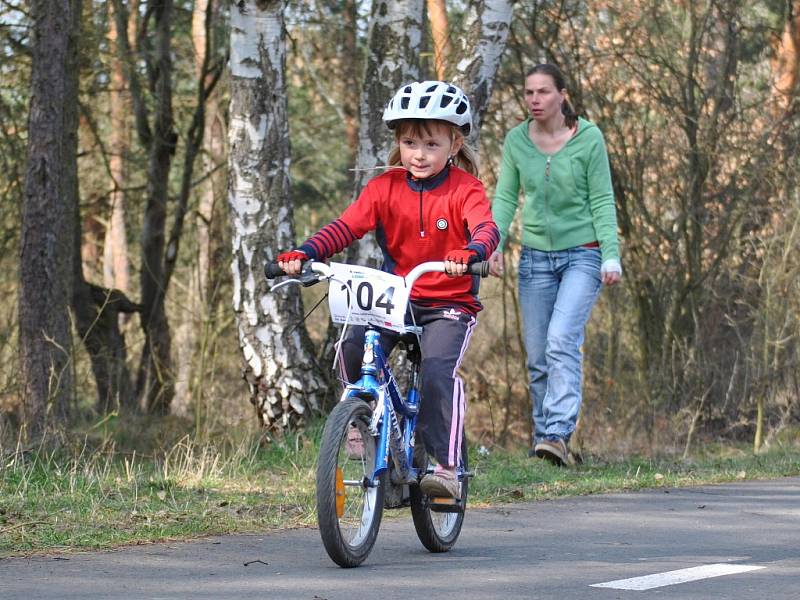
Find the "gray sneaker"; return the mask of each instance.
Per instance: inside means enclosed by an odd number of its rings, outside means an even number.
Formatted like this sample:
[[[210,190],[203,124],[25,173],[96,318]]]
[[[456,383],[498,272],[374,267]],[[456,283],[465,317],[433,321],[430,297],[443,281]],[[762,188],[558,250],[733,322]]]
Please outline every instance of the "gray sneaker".
[[[443,471],[444,472],[431,473],[424,476],[420,483],[421,492],[429,497],[459,498],[459,483],[457,477],[449,472]]]
[[[550,439],[543,439],[534,446],[534,451],[537,456],[548,461],[557,466],[565,466],[569,464],[569,453],[565,442],[561,437],[554,440]]]

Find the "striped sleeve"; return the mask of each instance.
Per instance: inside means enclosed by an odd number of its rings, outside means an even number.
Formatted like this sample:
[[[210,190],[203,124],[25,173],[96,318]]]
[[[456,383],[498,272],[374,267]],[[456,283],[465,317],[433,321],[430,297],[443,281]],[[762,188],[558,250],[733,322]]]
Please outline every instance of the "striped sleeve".
[[[486,260],[494,251],[497,247],[500,239],[499,229],[493,221],[491,220],[482,222],[475,226],[471,233],[471,239],[466,249],[473,249],[478,255],[480,261]]]
[[[476,252],[479,260],[487,260],[498,245],[500,238],[499,230],[492,217],[491,209],[483,185],[476,179],[474,184],[469,187],[466,193],[462,210],[465,220],[469,238],[466,248]]]
[[[378,218],[378,205],[383,197],[379,183],[380,177],[370,181],[355,201],[347,207],[340,217],[335,220],[305,241],[298,249],[304,252],[314,260],[325,260],[340,252],[369,231],[375,229]]]
[[[313,260],[324,260],[340,252],[350,245],[357,238],[351,230],[341,218],[337,218],[303,243],[298,249],[306,254]]]

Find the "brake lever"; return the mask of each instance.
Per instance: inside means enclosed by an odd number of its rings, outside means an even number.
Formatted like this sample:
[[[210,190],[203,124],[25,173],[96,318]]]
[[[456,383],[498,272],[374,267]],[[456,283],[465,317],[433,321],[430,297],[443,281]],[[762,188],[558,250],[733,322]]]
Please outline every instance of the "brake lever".
[[[303,287],[309,287],[319,282],[322,278],[319,274],[311,270],[312,261],[305,262],[300,273],[296,278],[300,282]]]

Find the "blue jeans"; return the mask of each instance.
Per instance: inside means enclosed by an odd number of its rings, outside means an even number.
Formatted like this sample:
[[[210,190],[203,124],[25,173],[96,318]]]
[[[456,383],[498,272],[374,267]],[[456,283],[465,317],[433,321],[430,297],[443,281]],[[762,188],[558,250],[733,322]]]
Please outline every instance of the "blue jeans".
[[[546,438],[558,437],[568,441],[575,428],[582,399],[582,348],[584,329],[601,288],[600,270],[601,264],[600,249],[581,246],[560,251],[547,252],[523,247],[519,267],[519,296],[523,322],[534,428],[533,445]]]

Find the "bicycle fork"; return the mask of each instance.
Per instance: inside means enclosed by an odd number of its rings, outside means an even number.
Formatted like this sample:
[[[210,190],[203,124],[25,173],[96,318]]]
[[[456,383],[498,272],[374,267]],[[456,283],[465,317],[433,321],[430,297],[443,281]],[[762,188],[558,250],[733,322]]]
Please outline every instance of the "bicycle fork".
[[[371,425],[379,428],[377,456],[381,458],[381,464],[376,466],[375,478],[382,469],[388,469],[388,461],[390,454],[395,468],[392,483],[399,485],[416,482],[417,471],[411,464],[413,449],[411,445],[411,439],[416,419],[416,414],[406,416],[405,427],[401,428],[394,401],[394,397],[399,398],[399,391],[393,377],[381,387],[378,396],[378,400]]]

